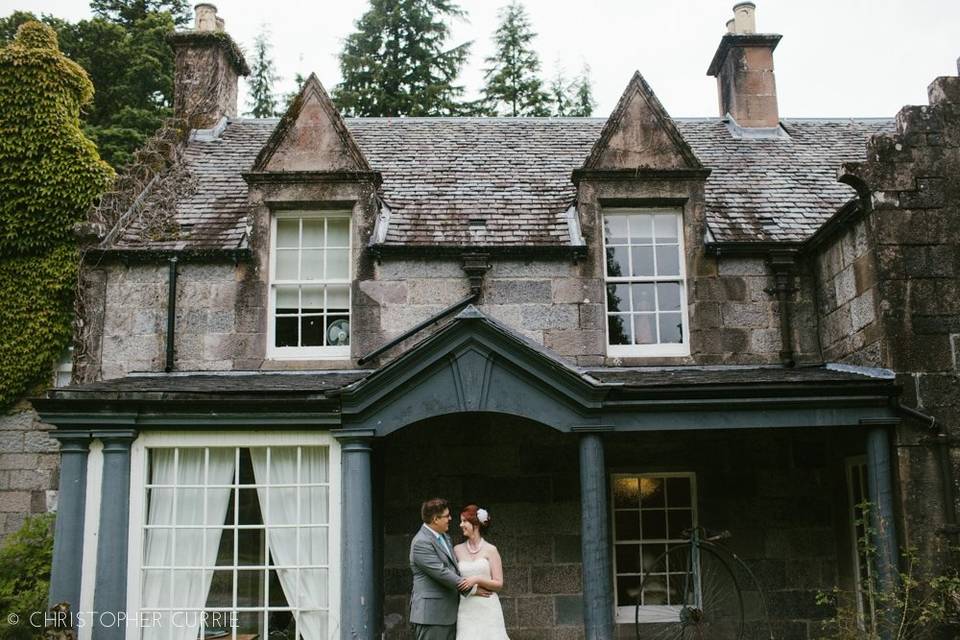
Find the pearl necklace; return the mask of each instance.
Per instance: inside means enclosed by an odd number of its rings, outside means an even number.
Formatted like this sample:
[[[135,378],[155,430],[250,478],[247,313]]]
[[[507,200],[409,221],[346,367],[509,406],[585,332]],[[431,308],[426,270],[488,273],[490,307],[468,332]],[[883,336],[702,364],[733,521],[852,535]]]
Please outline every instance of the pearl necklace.
[[[466,547],[468,551],[472,554],[478,554],[481,550],[485,541],[481,538],[478,546],[475,551],[471,546],[469,538],[466,542]]]

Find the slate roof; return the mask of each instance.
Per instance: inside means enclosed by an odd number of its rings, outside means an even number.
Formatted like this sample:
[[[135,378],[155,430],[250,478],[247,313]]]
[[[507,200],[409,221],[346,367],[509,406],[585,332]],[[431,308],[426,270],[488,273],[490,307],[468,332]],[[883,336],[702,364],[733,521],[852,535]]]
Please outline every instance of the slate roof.
[[[599,118],[347,118],[346,123],[373,169],[383,173],[381,195],[391,214],[385,244],[466,245],[570,245],[571,239],[565,213],[576,195],[570,172],[582,166],[606,120]],[[802,241],[810,236],[854,194],[852,189],[835,181],[840,162],[863,159],[868,136],[893,129],[893,120],[784,120],[790,138],[738,139],[722,119],[675,119],[679,130],[704,165],[714,170],[706,182],[706,208],[709,227],[716,241]],[[134,222],[111,248],[129,249],[244,248],[247,230],[247,185],[242,178],[278,121],[241,119],[231,121],[217,140],[193,140],[186,152],[186,161],[198,187],[178,203],[176,217],[181,229],[179,238],[143,244],[141,229]]]

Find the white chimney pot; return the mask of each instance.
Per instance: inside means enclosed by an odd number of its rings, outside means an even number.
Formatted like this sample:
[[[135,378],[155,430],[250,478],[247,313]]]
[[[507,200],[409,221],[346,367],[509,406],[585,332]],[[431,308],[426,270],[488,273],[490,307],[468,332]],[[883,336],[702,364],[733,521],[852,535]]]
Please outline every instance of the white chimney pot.
[[[733,6],[735,26],[735,33],[740,34],[747,34],[756,33],[756,18],[755,14],[756,6],[753,2],[741,2]]]
[[[195,29],[198,31],[217,31],[219,20],[217,16],[217,9],[215,5],[207,3],[202,3],[195,6]]]

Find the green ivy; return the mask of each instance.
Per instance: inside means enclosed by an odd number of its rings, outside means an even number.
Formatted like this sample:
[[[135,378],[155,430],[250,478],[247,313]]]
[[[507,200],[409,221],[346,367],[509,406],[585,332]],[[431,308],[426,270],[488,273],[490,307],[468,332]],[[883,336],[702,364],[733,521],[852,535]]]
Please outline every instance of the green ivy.
[[[8,640],[42,637],[42,630],[29,625],[31,613],[46,611],[50,580],[53,545],[53,514],[42,514],[27,519],[21,529],[10,536],[0,550],[0,610],[3,614],[0,618],[0,639]],[[19,624],[9,624],[11,613],[19,616]]]
[[[0,51],[0,256],[39,254],[71,241],[72,225],[83,219],[88,208],[114,175],[111,168],[99,158],[94,144],[83,135],[79,119],[80,109],[93,98],[93,86],[83,69],[59,52],[56,33],[50,27],[38,22],[28,22],[21,25],[14,40]]]
[[[51,367],[71,337],[73,299],[79,258],[72,231],[113,177],[113,170],[99,158],[94,145],[80,129],[79,110],[90,101],[94,89],[84,70],[59,52],[56,33],[47,25],[32,21],[21,24],[14,39],[0,50],[0,408],[7,407],[38,381],[50,379]]]

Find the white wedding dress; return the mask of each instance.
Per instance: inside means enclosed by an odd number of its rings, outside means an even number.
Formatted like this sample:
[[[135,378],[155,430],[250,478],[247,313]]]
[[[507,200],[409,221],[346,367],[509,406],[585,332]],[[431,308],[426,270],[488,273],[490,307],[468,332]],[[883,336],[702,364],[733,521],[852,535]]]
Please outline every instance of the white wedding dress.
[[[497,594],[493,593],[490,597],[472,596],[462,597],[460,601],[457,624],[456,640],[509,640],[506,632],[502,608]],[[489,562],[485,557],[474,560],[469,559],[460,561],[459,566],[460,572],[463,577],[467,577],[479,575],[486,579],[491,579],[491,572]]]

